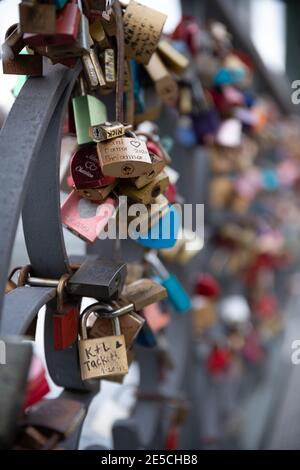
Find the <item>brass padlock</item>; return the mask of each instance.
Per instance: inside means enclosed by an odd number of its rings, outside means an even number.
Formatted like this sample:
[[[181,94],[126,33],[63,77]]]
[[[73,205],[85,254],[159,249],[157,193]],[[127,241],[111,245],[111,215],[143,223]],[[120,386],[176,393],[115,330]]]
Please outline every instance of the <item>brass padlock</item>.
[[[90,126],[89,130],[89,134],[93,141],[97,142],[101,142],[119,137],[124,136],[126,131],[130,130],[133,127],[130,125],[125,125],[119,122],[105,122],[97,125]]]
[[[107,38],[103,27],[101,22],[99,18],[96,18],[89,26],[89,31],[91,36],[93,40],[100,49],[102,50],[108,47],[109,47],[109,42]]]
[[[164,39],[159,41],[157,49],[158,52],[165,63],[171,70],[178,74],[182,74],[187,68],[189,64],[189,60],[187,59],[185,55],[180,52],[169,42]]]
[[[114,189],[117,183],[118,182],[116,182],[111,183],[111,184],[101,188],[95,188],[83,189],[77,190],[77,193],[81,196],[92,201],[98,202],[102,202],[105,201],[110,194]]]
[[[157,94],[162,99],[164,103],[170,106],[174,106],[178,99],[179,93],[178,86],[176,82],[162,61],[157,53],[154,53],[151,58],[148,65],[144,66],[154,83]]]
[[[152,163],[152,167],[150,171],[132,180],[134,185],[139,189],[142,188],[154,180],[155,177],[165,168],[166,164],[165,160],[157,155],[149,151],[149,153]]]
[[[124,14],[124,20],[125,52],[127,59],[134,59],[140,63],[147,64],[156,48],[162,32],[167,16],[160,12],[132,0],[127,7]]]
[[[144,278],[146,279],[140,279],[130,284],[125,286],[122,292],[122,297],[133,304],[133,306],[136,311],[140,311],[145,307],[152,304],[162,300],[167,297],[167,292],[165,288],[160,284],[151,279]]]
[[[97,303],[86,308],[81,314],[80,323],[79,355],[81,374],[82,380],[101,379],[108,377],[124,375],[128,373],[128,365],[125,339],[121,332],[118,314],[132,310],[126,308],[115,310],[111,305],[104,303]],[[109,336],[94,338],[88,338],[87,323],[89,317],[96,312],[101,315],[111,319],[113,326],[113,335]]]
[[[106,85],[106,86],[110,88],[114,86],[116,81],[115,64],[115,54],[114,49],[110,48],[106,48],[104,52],[104,74]]]
[[[105,142],[101,142],[97,144],[97,150],[101,168],[104,175],[122,178],[128,178],[137,177],[151,170],[152,165],[150,156],[145,143],[133,135],[132,137],[126,136],[110,140]]]
[[[88,54],[83,55],[81,58],[83,68],[88,85],[91,90],[104,87],[106,86],[106,83],[103,71],[94,48],[91,47]]]
[[[55,34],[56,30],[56,10],[54,5],[42,3],[39,3],[33,0],[23,0],[19,5],[20,29],[21,33],[28,33]]]
[[[166,191],[169,183],[169,177],[163,174],[159,174],[154,180],[145,186],[139,189],[132,185],[121,182],[118,186],[119,193],[128,197],[134,202],[143,204],[147,205],[155,202],[155,198]]]
[[[136,313],[137,312],[132,311],[132,312],[122,315],[119,318],[120,327],[125,339],[126,347],[127,351],[131,348],[145,321],[141,316]],[[99,317],[96,312],[96,317],[94,322],[88,332],[89,338],[97,338],[101,337],[110,336],[114,334],[113,326],[110,319],[104,318]]]
[[[169,211],[169,202],[167,198],[162,194],[161,194],[155,198],[153,203],[147,207],[145,207],[146,210],[140,213],[138,217],[139,227],[139,233],[143,235],[144,234],[148,233],[149,229],[158,223],[160,219],[166,215]],[[128,222],[135,220],[135,217],[128,216]],[[130,213],[130,207],[129,210]]]

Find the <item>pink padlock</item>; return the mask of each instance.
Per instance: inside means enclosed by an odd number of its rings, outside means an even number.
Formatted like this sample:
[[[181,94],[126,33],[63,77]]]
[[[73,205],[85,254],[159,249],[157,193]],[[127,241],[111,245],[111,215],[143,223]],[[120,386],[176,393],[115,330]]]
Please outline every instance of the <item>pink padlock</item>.
[[[73,190],[61,207],[61,212],[62,222],[65,227],[80,238],[89,243],[94,243],[100,234],[105,228],[110,218],[115,215],[118,204],[117,199],[109,197],[103,202],[99,204],[84,198],[81,198],[75,190]]]
[[[74,185],[77,190],[92,189],[104,187],[114,183],[115,178],[110,176],[104,176],[101,170],[97,153],[97,149],[95,145],[91,144],[80,148],[80,149],[75,152],[71,160],[70,170],[74,183]]]

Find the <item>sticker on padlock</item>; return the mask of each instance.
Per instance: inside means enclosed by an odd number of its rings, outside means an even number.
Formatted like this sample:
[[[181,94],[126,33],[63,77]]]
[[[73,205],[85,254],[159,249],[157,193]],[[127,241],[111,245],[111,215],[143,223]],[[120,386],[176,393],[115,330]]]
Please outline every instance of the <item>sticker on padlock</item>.
[[[147,64],[149,61],[156,48],[162,32],[167,16],[160,12],[131,0],[125,11],[124,20],[125,52],[127,59],[134,59],[140,63]]]
[[[62,224],[70,231],[88,243],[94,243],[97,239],[102,231],[106,228],[108,222],[111,218],[115,217],[118,206],[118,201],[114,198],[108,197],[105,201],[99,204],[80,197],[74,189],[70,194],[62,205],[61,210]]]
[[[159,174],[149,183],[145,186],[139,189],[129,183],[130,184],[122,182],[118,185],[118,189],[119,193],[126,196],[134,202],[143,204],[148,205],[155,202],[155,200],[159,195],[164,193],[169,183],[169,178],[163,174]]]
[[[154,252],[151,251],[145,254],[145,259],[149,264],[158,278],[157,280],[164,286],[167,291],[169,300],[174,308],[176,312],[184,314],[191,309],[191,300],[189,296],[183,286],[180,282],[175,275],[170,274]]]
[[[70,166],[71,174],[76,189],[80,190],[100,188],[111,185],[115,182],[115,178],[110,176],[104,176],[101,170],[98,158],[96,146],[92,144],[80,147],[74,154],[72,157]]]
[[[108,304],[98,303],[89,307],[81,314],[80,327],[79,350],[79,356],[82,380],[98,379],[102,379],[107,377],[124,375],[128,373],[128,366],[125,339],[121,332],[118,316],[115,315],[116,310]],[[96,312],[100,315],[106,313],[106,318],[110,315],[115,335],[96,338],[88,338],[87,326],[86,324],[89,316]]]
[[[112,139],[106,142],[101,142],[97,144],[97,150],[102,171],[104,175],[113,176],[121,178],[128,178],[137,177],[151,170],[151,160],[145,143],[135,137],[122,137],[120,138]]]
[[[138,243],[148,248],[158,249],[169,248],[173,247],[177,240],[180,227],[180,216],[178,211],[174,205],[169,205],[169,211],[154,225],[149,229],[147,233],[141,233],[141,231],[136,229],[138,224],[131,222],[128,228],[128,232],[131,238],[135,240]]]

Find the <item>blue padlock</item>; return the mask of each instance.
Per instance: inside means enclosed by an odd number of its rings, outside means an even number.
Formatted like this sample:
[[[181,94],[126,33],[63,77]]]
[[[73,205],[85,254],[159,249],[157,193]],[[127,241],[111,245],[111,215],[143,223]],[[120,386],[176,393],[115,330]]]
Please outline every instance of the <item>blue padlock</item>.
[[[136,339],[136,343],[140,345],[141,346],[151,348],[155,347],[157,345],[157,341],[155,333],[152,330],[149,325],[147,321],[145,319],[145,322]]]
[[[197,136],[192,122],[188,119],[186,120],[180,119],[179,124],[177,128],[176,134],[178,142],[183,146],[189,148],[194,147],[197,143]]]
[[[54,3],[57,9],[62,9],[64,7],[68,0],[54,0]]]
[[[158,257],[154,252],[150,252],[145,254],[145,259],[151,266],[156,275],[155,280],[159,282],[166,289],[168,294],[168,298],[174,309],[177,313],[184,314],[188,312],[192,308],[191,300],[188,294],[180,282],[174,274],[170,274]]]
[[[246,75],[245,76],[245,71],[242,69],[231,69],[227,68],[223,67],[225,68],[220,68],[214,77],[213,82],[215,86],[232,85],[236,84],[245,79]]]
[[[135,110],[136,114],[140,114],[144,112],[145,110],[145,106],[144,93],[140,83],[139,76],[140,65],[134,60],[130,60],[130,67],[133,85],[133,90],[135,106]]]
[[[263,187],[265,190],[270,192],[275,191],[279,188],[279,181],[277,173],[274,169],[264,169],[262,172],[262,181]]]
[[[130,235],[136,242],[148,248],[158,249],[169,248],[173,247],[177,241],[181,220],[180,215],[176,209],[173,205],[169,205],[169,210],[167,214],[162,217],[158,222],[149,229],[147,233],[141,234],[136,230],[132,231]]]

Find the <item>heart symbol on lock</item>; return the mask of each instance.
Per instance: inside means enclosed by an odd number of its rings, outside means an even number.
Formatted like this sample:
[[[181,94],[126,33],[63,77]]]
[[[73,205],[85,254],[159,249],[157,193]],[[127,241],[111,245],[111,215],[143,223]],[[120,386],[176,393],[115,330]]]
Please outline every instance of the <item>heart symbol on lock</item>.
[[[133,147],[138,148],[141,144],[141,142],[137,140],[131,140],[130,143]]]
[[[116,341],[116,349],[117,349],[123,346],[123,344],[118,341]]]

